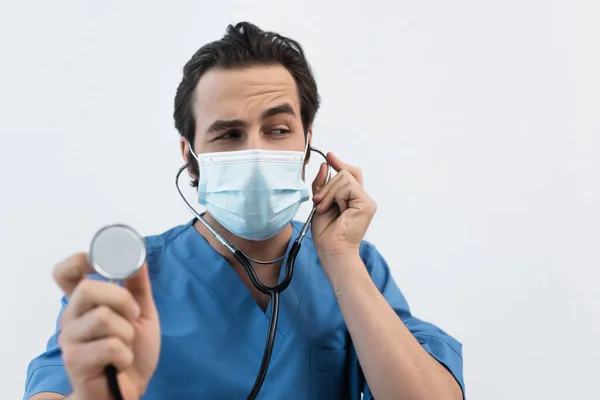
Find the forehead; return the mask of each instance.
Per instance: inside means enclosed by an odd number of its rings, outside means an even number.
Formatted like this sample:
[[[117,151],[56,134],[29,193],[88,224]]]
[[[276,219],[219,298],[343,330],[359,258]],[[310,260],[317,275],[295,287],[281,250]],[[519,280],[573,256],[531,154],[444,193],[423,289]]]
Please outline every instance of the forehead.
[[[296,115],[300,115],[299,97],[294,79],[287,69],[282,66],[262,66],[239,69],[211,69],[203,75],[197,84],[194,95],[194,109],[197,125],[207,125],[218,119],[250,119],[269,107],[286,103],[292,105]]]

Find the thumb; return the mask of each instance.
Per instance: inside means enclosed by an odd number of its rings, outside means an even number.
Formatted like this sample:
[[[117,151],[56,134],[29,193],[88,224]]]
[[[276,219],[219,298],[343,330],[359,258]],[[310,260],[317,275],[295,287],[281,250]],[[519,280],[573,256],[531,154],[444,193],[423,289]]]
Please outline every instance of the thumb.
[[[138,273],[124,281],[124,286],[132,295],[141,308],[141,317],[149,318],[153,319],[157,314],[157,312],[152,293],[147,263],[145,263]]]
[[[326,179],[327,175],[327,164],[323,162],[320,166],[319,171],[315,179],[312,184],[312,186],[313,196],[320,192],[323,187],[325,184]]]

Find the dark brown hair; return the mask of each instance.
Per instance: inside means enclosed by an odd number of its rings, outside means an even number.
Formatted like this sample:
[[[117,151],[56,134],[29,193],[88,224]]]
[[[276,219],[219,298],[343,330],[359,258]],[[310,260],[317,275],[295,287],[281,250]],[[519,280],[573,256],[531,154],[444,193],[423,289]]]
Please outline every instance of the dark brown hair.
[[[174,105],[174,115],[175,127],[184,138],[193,144],[195,133],[195,120],[192,107],[194,90],[202,75],[212,68],[233,69],[261,66],[280,65],[285,67],[293,77],[296,83],[299,95],[301,118],[305,135],[313,122],[319,107],[320,100],[315,80],[311,69],[305,57],[303,49],[298,42],[273,32],[267,32],[248,22],[242,22],[235,25],[229,25],[223,38],[205,45],[199,49],[185,65],[183,69],[183,77],[177,89]],[[197,176],[199,172],[197,164],[191,153],[188,157],[191,172]],[[197,181],[193,180],[192,185],[197,187]]]

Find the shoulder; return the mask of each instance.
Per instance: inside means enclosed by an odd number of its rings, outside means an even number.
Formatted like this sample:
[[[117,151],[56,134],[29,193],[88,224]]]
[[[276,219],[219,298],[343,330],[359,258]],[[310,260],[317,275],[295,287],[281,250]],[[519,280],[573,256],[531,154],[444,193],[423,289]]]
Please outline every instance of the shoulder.
[[[159,271],[163,269],[162,266],[167,265],[173,266],[185,263],[183,261],[189,254],[190,241],[195,237],[190,234],[190,230],[196,230],[193,226],[194,219],[184,224],[173,227],[161,233],[144,237],[146,243],[147,253],[147,262],[150,273],[152,279],[156,278]]]
[[[193,219],[185,224],[179,225],[161,233],[153,235],[146,236],[145,238],[146,245],[148,252],[152,252],[158,249],[162,248],[166,246],[173,241],[181,234],[193,225]]]

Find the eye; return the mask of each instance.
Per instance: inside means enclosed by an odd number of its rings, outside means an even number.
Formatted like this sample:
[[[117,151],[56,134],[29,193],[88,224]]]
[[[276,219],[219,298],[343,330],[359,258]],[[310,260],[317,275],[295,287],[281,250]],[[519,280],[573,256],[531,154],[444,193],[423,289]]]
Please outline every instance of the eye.
[[[271,130],[272,131],[270,132],[276,136],[282,136],[287,134],[290,133],[290,130],[285,128],[278,128]]]
[[[241,132],[237,130],[230,130],[225,133],[217,138],[217,140],[224,139],[235,139],[241,137]]]

